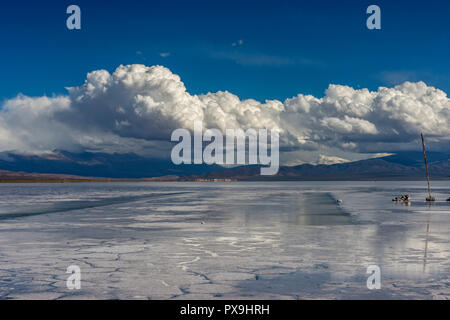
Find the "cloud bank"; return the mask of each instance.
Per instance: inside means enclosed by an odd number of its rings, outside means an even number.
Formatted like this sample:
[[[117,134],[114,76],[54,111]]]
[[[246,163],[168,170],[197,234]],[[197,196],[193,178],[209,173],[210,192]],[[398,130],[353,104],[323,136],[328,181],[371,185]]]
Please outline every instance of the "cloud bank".
[[[448,147],[450,138],[450,101],[445,92],[421,82],[406,82],[392,88],[380,87],[376,92],[365,89],[357,90],[347,86],[330,85],[322,98],[300,94],[284,101],[268,100],[263,103],[251,99],[243,100],[230,92],[222,91],[200,95],[191,95],[178,75],[161,66],[128,65],[119,67],[111,74],[103,69],[89,73],[84,84],[78,87],[68,88],[69,95],[49,97],[29,97],[21,95],[6,101],[0,110],[0,151],[12,151],[24,153],[47,153],[56,150],[80,151],[84,150],[110,152],[134,152],[148,156],[162,158],[170,156],[170,136],[173,130],[180,128],[193,129],[193,121],[203,121],[204,128],[233,129],[265,128],[280,130],[280,143],[283,161],[287,163],[316,162],[330,162],[357,159],[371,154],[400,150],[417,149],[417,139],[422,131],[431,141]]]

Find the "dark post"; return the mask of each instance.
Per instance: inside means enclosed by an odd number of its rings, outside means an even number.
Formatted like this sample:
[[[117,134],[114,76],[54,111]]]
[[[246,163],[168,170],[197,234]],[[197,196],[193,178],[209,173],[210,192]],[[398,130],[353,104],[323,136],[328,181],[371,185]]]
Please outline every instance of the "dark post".
[[[424,156],[425,165],[427,182],[428,186],[428,198],[425,200],[431,202],[436,200],[431,196],[431,191],[429,175],[427,160],[426,153],[424,138],[423,134],[421,133],[422,144]]]

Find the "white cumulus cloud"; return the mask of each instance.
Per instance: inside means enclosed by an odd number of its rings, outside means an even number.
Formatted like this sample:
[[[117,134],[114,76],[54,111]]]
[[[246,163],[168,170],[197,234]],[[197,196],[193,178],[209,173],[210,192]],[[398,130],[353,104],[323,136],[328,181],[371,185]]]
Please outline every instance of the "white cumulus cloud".
[[[233,129],[265,128],[280,130],[282,158],[287,162],[319,162],[328,163],[361,158],[360,154],[390,152],[407,148],[413,148],[420,132],[425,133],[431,141],[448,145],[450,134],[450,101],[445,92],[420,82],[407,82],[392,88],[381,87],[376,92],[365,89],[357,90],[348,86],[330,85],[322,98],[300,94],[284,101],[272,100],[261,102],[251,99],[243,100],[230,92],[222,91],[200,95],[191,95],[178,75],[161,66],[128,65],[119,67],[112,73],[102,69],[89,73],[84,84],[78,87],[68,88],[68,95],[49,97],[28,97],[21,95],[6,101],[0,111],[0,151],[14,151],[28,153],[48,152],[56,149],[73,150],[96,150],[110,152],[134,152],[156,157],[168,157],[170,153],[170,136],[172,131],[178,128],[193,128],[193,121],[203,121],[204,128]]]

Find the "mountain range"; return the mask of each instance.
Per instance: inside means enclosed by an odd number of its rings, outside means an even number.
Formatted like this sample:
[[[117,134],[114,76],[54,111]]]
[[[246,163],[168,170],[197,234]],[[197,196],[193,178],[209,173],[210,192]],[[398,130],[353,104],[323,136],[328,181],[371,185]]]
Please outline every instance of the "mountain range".
[[[78,153],[73,153],[65,151],[57,151],[50,155],[21,155],[13,153],[0,153],[0,180],[13,178],[24,179],[28,177],[72,178],[77,179],[83,177],[117,179],[137,179],[161,177],[161,179],[174,180],[174,176],[178,180],[221,179],[252,180],[411,180],[424,179],[425,173],[423,157],[423,153],[418,151],[400,152],[381,158],[329,165],[318,165],[304,164],[296,166],[282,166],[276,176],[260,176],[260,166],[246,166],[231,168],[226,168],[216,165],[174,165],[171,161],[150,159],[134,154],[112,154],[88,152]],[[428,152],[431,179],[450,179],[450,153],[442,152]]]
[[[243,167],[215,172],[203,173],[202,178],[233,178],[243,180],[318,180],[328,181],[335,180],[341,181],[350,180],[421,180],[425,178],[425,169],[423,156],[423,152],[401,152],[381,158],[363,160],[352,162],[327,165],[318,165],[304,164],[296,166],[282,166],[276,176],[270,177],[259,176],[259,166],[249,167]],[[439,152],[428,152],[430,175],[433,179],[450,179],[450,154]]]

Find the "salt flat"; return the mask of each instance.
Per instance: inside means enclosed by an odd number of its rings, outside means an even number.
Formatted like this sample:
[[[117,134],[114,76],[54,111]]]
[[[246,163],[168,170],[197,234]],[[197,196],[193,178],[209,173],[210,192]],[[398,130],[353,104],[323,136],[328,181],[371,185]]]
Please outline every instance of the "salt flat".
[[[330,299],[450,299],[450,204],[441,201],[430,207],[423,201],[426,192],[423,182],[306,182],[233,183],[154,183],[23,184],[0,184],[0,299]],[[366,285],[367,277],[366,270],[369,265],[379,265],[382,271],[382,290],[369,290]],[[77,264],[81,269],[81,290],[68,290],[66,268]],[[434,192],[437,199],[446,199],[450,193],[450,182],[436,182]],[[393,203],[390,199],[400,193],[411,193],[413,202],[408,206]],[[336,204],[336,199],[343,199],[342,205]]]

